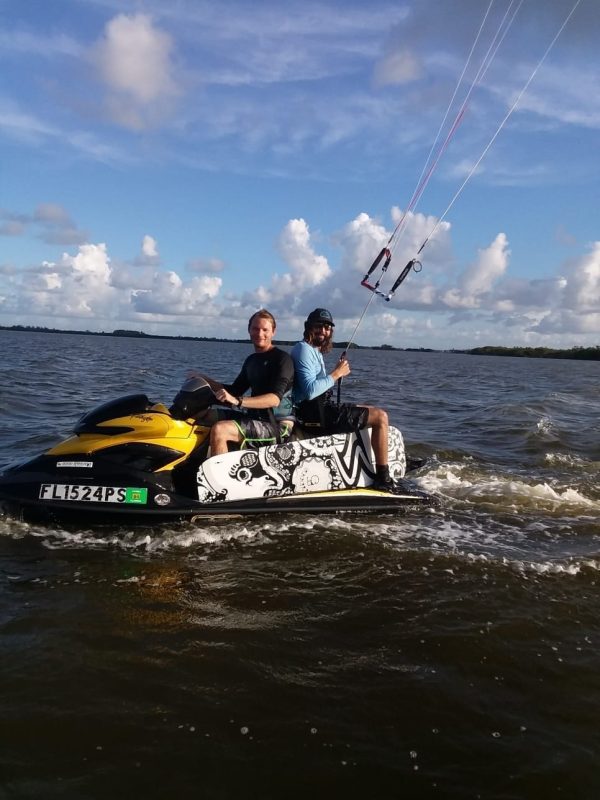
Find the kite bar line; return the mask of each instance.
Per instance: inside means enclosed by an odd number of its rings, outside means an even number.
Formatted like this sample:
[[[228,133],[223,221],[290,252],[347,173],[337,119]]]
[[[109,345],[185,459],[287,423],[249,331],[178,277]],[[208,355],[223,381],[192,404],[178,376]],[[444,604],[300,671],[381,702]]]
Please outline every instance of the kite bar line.
[[[452,198],[450,202],[418,250],[416,255],[419,255],[425,246],[437,230],[460,195],[476,171],[485,156],[493,144],[508,120],[516,108],[559,37],[569,21],[578,6],[582,0],[577,0],[570,11],[526,82],[490,140],[478,159],[473,166],[465,179]]]
[[[436,143],[430,152],[420,179],[412,198],[386,245],[376,258],[361,282],[362,286],[374,293],[367,304],[367,309],[375,294],[389,302],[398,288],[408,275],[411,269],[417,272],[423,267],[416,257],[409,261],[404,268],[387,294],[379,290],[379,285],[391,262],[393,250],[397,246],[400,234],[409,212],[413,210],[448,144],[463,118],[470,95],[489,67],[518,12],[524,0],[520,0],[509,20],[508,17],[515,0],[511,0],[465,99],[462,104],[449,131],[437,152],[436,157],[427,169]],[[418,257],[440,226],[504,127],[582,0],[575,0],[573,6],[534,69],[483,151],[441,215],[417,251]],[[369,278],[382,261],[381,274],[375,283],[370,282]],[[476,42],[492,6],[492,0],[476,37]],[[365,309],[354,331],[352,340],[365,314]],[[466,69],[465,65],[459,84]],[[470,52],[467,65],[472,57]],[[449,116],[447,110],[444,120]],[[456,90],[450,105],[456,94]]]
[[[389,268],[394,250],[397,246],[406,224],[409,212],[414,210],[442,156],[464,117],[470,96],[487,71],[524,1],[520,0],[509,19],[510,12],[517,0],[511,0],[465,97],[446,136],[433,157],[440,136],[492,7],[495,0],[490,1],[458,82],[412,196],[407,206],[386,245],[377,256],[362,280],[361,285],[371,291],[371,295],[347,343],[341,359],[345,358],[370,305],[376,295],[389,302],[410,271],[419,272],[423,266],[416,257],[410,260],[403,269],[387,294],[379,290],[380,283]],[[514,111],[582,0],[576,0],[554,37],[478,159],[419,248],[416,255],[420,255],[426,245],[431,239],[468,183]],[[380,268],[379,278],[373,284],[369,279],[376,268]],[[340,405],[342,378],[337,384],[337,403]]]
[[[491,0],[487,9],[449,103],[431,148],[412,196],[389,240],[387,246],[393,252],[401,239],[409,213],[414,210],[440,160],[464,117],[471,96],[476,86],[480,83],[492,62],[500,46],[512,24],[524,0],[519,0],[518,5],[507,23],[508,16],[516,0],[511,0],[475,75],[465,97],[445,138],[432,161],[433,155],[445,124],[457,95],[490,11],[495,0]]]

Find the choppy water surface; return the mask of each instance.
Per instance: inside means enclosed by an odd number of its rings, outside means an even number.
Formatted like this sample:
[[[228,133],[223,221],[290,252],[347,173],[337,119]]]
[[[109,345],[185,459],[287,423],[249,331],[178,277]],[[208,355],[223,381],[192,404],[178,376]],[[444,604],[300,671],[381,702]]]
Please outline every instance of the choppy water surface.
[[[0,518],[0,798],[200,797],[302,798],[596,798],[600,789],[600,682],[598,581],[600,564],[600,364],[419,353],[361,351],[352,355],[353,375],[344,383],[345,398],[381,404],[404,433],[410,454],[430,459],[417,476],[419,486],[440,496],[438,507],[405,515],[295,516],[135,529],[36,527]],[[79,415],[99,402],[138,390],[168,403],[191,365],[229,380],[248,351],[246,346],[1,332],[0,465],[34,454],[66,435]]]

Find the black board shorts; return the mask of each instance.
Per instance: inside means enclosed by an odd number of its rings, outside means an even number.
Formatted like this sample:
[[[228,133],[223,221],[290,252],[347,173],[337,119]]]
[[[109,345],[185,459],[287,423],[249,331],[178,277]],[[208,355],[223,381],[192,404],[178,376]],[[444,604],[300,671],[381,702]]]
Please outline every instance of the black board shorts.
[[[241,436],[241,449],[252,447],[258,447],[285,441],[291,434],[294,424],[294,418],[286,418],[272,422],[268,420],[258,419],[247,413],[236,409],[226,409],[218,408],[217,413],[218,420],[229,420],[234,422]]]
[[[274,424],[268,421],[257,420],[249,417],[243,418],[233,419],[241,435],[242,439],[241,448],[254,447],[258,447],[271,444],[281,443],[290,436],[293,426],[293,421],[286,420],[278,421]]]
[[[363,429],[367,426],[369,411],[368,407],[345,403],[339,405],[332,403],[325,403],[323,408],[324,414],[324,431],[331,434],[356,432]]]

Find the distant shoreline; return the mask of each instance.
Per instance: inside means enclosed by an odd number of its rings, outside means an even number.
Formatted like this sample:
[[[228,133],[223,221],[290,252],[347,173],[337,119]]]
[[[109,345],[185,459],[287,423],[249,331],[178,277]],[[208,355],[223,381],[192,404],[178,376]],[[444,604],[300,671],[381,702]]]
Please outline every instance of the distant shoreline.
[[[367,346],[352,343],[350,349],[384,350],[406,352],[444,352],[473,355],[587,360],[600,360],[600,346],[590,347],[576,347],[568,349],[558,349],[542,347],[518,347],[488,346],[465,349],[436,350],[432,348],[401,348],[385,344],[381,345]],[[248,338],[234,339],[219,337],[205,337],[178,335],[147,334],[141,331],[122,329],[117,329],[111,332],[82,330],[66,330],[43,327],[18,325],[8,326],[0,326],[0,330],[19,332],[64,334],[69,335],[109,336],[123,338],[156,339],[183,341],[238,343],[248,343]],[[276,344],[287,346],[294,345],[296,340],[276,340]],[[335,342],[334,347],[341,349],[348,347],[348,342]]]

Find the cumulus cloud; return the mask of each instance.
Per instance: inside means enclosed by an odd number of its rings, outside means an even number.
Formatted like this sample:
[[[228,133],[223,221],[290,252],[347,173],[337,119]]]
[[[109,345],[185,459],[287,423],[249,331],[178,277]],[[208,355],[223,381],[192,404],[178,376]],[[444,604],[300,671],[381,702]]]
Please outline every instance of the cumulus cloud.
[[[130,290],[151,290],[153,285],[156,268],[150,264],[140,265],[139,259],[135,259],[132,265],[128,262],[121,262],[117,261],[112,263],[111,278],[111,284],[114,288],[128,292]]]
[[[319,285],[331,274],[331,270],[325,257],[316,253],[311,244],[311,236],[308,224],[302,219],[294,219],[289,221],[280,235],[278,243],[278,250],[282,258],[291,268],[292,272],[274,280],[276,289],[279,288],[280,293],[287,294],[289,290],[293,291]]]
[[[342,252],[341,261],[341,268],[345,270],[350,269],[356,272],[366,272],[375,257],[388,242],[390,234],[382,224],[363,212],[350,222],[346,224],[341,232],[336,238]]]
[[[86,242],[88,238],[87,232],[80,230],[64,207],[54,203],[43,203],[38,205],[32,214],[20,214],[0,209],[0,234],[8,236],[25,236],[31,228],[41,240],[49,244],[67,245],[77,245]]]
[[[69,245],[77,245],[86,242],[88,238],[87,232],[79,229],[64,207],[51,203],[39,204],[34,213],[33,221],[41,226],[40,238],[48,244]]]
[[[450,224],[443,221],[438,227],[438,220],[434,217],[412,212],[406,214],[396,206],[391,209],[391,224],[389,228],[365,213],[360,214],[345,226],[335,237],[335,242],[341,250],[340,268],[328,283],[335,305],[343,312],[360,313],[369,295],[356,291],[356,287],[367,272],[383,247],[387,246],[394,229],[402,222],[401,232],[392,242],[393,257],[385,276],[381,271],[382,261],[369,277],[372,285],[381,277],[380,290],[388,291],[407,263],[414,258],[419,248],[437,225],[437,230],[428,245],[428,274],[435,273],[440,264],[447,265],[451,258],[449,239]],[[415,281],[416,273],[411,272],[387,308],[409,308],[414,309],[430,306],[434,301],[435,292],[429,278],[422,274]]]
[[[222,272],[225,268],[225,262],[221,259],[216,258],[198,258],[189,260],[186,264],[186,267],[189,271],[201,273],[217,273]]]
[[[506,275],[502,281],[496,286],[493,295],[489,298],[491,307],[500,312],[537,309],[546,309],[560,305],[563,290],[566,284],[565,278],[560,276],[529,280],[519,277],[513,277]]]
[[[509,253],[505,234],[499,234],[491,246],[480,252],[479,259],[460,276],[457,285],[442,292],[443,303],[457,312],[453,322],[465,325],[474,318],[473,312],[488,319],[496,325],[500,324],[521,331],[524,338],[528,334],[594,337],[600,336],[600,242],[593,243],[586,254],[565,264],[556,276],[540,279],[527,280],[506,275]]]
[[[578,259],[571,260],[564,268],[563,275],[556,280],[556,292],[553,304],[539,315],[529,329],[539,334],[550,335],[554,334],[588,336],[600,336],[600,240],[590,246],[589,251]]]
[[[150,16],[143,14],[130,15],[119,14],[107,23],[103,35],[93,49],[91,59],[108,91],[107,102],[110,114],[114,121],[128,128],[139,130],[160,124],[168,116],[174,101],[181,92],[176,79],[173,50],[173,41],[169,34],[157,27]]]
[[[260,286],[252,293],[245,296],[245,303],[257,302],[262,305],[275,303],[295,297],[304,291],[320,285],[331,275],[331,269],[325,256],[316,253],[312,244],[309,227],[304,219],[292,219],[286,224],[278,239],[277,248],[282,260],[289,266],[291,271],[283,274],[274,274],[270,287]],[[296,305],[290,301],[292,306]]]
[[[188,281],[174,269],[161,269],[157,241],[147,233],[140,246],[145,262],[110,259],[106,245],[87,243],[55,260],[21,271],[8,264],[0,269],[0,312],[35,322],[35,318],[56,319],[83,318],[95,327],[111,323],[143,322],[150,333],[155,325],[167,326],[175,334],[191,330],[206,335],[209,319],[226,316],[230,323],[227,336],[243,335],[248,314],[265,305],[278,317],[281,338],[291,338],[300,332],[302,321],[312,308],[325,305],[335,314],[337,339],[349,339],[367,302],[374,300],[361,326],[357,341],[402,346],[472,346],[478,343],[492,343],[499,328],[510,333],[505,342],[526,343],[571,337],[577,343],[595,343],[600,332],[600,242],[593,243],[586,253],[557,267],[557,275],[531,280],[509,274],[510,251],[507,236],[501,232],[453,279],[447,267],[452,258],[449,226],[440,226],[422,274],[411,273],[389,305],[360,288],[360,280],[377,254],[386,243],[403,213],[394,207],[389,227],[366,214],[360,214],[330,238],[314,237],[304,219],[289,220],[276,243],[288,271],[274,275],[271,282],[245,294],[233,287],[222,297],[223,278],[214,271],[195,272]],[[404,265],[407,253],[436,225],[436,219],[417,214],[406,217],[405,237],[380,288],[388,290]],[[69,216],[59,207],[44,205],[35,210],[37,222],[64,224]],[[338,250],[336,269],[320,250],[325,247]],[[211,259],[198,259],[198,266],[208,266]],[[453,340],[451,345],[446,330],[451,328]]]
[[[105,315],[115,298],[115,293],[110,284],[110,263],[105,244],[87,244],[80,247],[75,257],[64,253],[59,263],[44,262],[37,275],[33,274],[24,284],[20,298],[20,306],[30,314],[85,317],[92,318],[99,313]]]
[[[151,236],[145,235],[143,239],[142,246],[142,252],[145,257],[150,258],[158,258],[158,254],[157,243],[155,239]]]
[[[215,298],[219,292],[223,281],[218,277],[203,276],[194,278],[187,286],[175,272],[155,273],[152,289],[145,291],[134,291],[132,295],[132,304],[135,311],[140,313],[158,315],[180,316],[202,314],[207,301]]]
[[[391,213],[393,225],[398,226],[401,222],[401,234],[395,251],[401,259],[413,258],[427,239],[427,247],[425,254],[428,264],[442,265],[445,269],[452,258],[449,235],[452,226],[446,221],[439,222],[437,216],[411,212],[407,214],[395,205]]]
[[[586,312],[595,312],[600,311],[600,241],[596,241],[592,246],[589,253],[572,263],[566,271],[566,283],[563,293],[563,305],[568,309]]]
[[[444,293],[443,300],[449,308],[477,308],[481,306],[483,297],[489,294],[498,280],[503,276],[507,268],[510,254],[507,238],[504,233],[500,233],[488,248],[480,250],[478,259],[463,272],[458,281],[458,285]]]
[[[136,267],[156,267],[160,265],[161,261],[157,242],[155,238],[148,234],[145,234],[142,240],[140,254],[130,263]]]
[[[402,346],[405,342],[407,337],[414,336],[418,328],[423,326],[428,327],[426,322],[419,320],[412,316],[394,314],[385,312],[379,314],[376,308],[373,312],[373,316],[369,321],[371,329],[377,331],[381,343],[395,342],[396,346]]]
[[[187,315],[200,318],[209,310],[208,304],[216,298],[222,286],[222,278],[215,276],[199,276],[185,283],[175,271],[164,272],[153,266],[131,269],[128,263],[112,262],[105,244],[86,243],[78,248],[75,254],[64,253],[57,262],[43,262],[40,266],[24,271],[7,270],[3,272],[10,280],[9,291],[1,292],[0,311],[32,317],[83,318],[94,322],[116,320],[122,322],[139,320],[141,313],[146,320],[150,314],[158,321],[166,317]],[[145,242],[146,248],[150,253],[156,250],[146,237]]]
[[[36,221],[53,225],[60,225],[71,224],[71,220],[67,211],[61,205],[50,203],[43,203],[38,205],[34,212],[33,217]]]
[[[381,249],[388,244],[391,234],[404,214],[395,206],[391,211],[392,224],[389,228],[363,211],[325,242],[329,247],[334,246],[339,254],[338,267],[333,269],[325,257],[319,253],[305,220],[290,220],[283,230],[279,240],[280,253],[287,263],[296,269],[292,272],[275,275],[270,283],[242,296],[242,306],[266,305],[278,316],[293,314],[299,321],[313,308],[326,304],[336,318],[336,335],[342,339],[350,335],[370,296],[360,285],[360,281]],[[437,298],[439,291],[431,281],[412,273],[391,303],[380,310],[381,299],[377,300],[363,328],[363,335],[372,329],[379,340],[383,333],[391,338],[415,329],[417,325],[414,319],[398,315],[398,309],[430,310],[436,302],[442,305]],[[424,239],[437,225],[437,230],[431,241],[431,271],[435,273],[435,265],[448,262],[451,257],[449,237],[450,223],[439,224],[437,218],[409,212],[403,220],[404,233],[380,288],[388,290],[409,259],[413,258]],[[381,265],[373,274],[373,282],[381,276]]]
[[[593,335],[597,337],[600,335],[600,313],[583,313],[570,311],[565,309],[554,310],[544,316],[540,322],[530,327],[530,330],[539,334],[558,334],[562,335],[566,334]]]
[[[585,256],[565,266],[559,275],[530,280],[509,276],[510,250],[506,233],[498,233],[489,245],[479,250],[476,259],[454,278],[449,277],[454,266],[450,238],[450,224],[437,225],[436,218],[410,213],[404,221],[401,209],[393,208],[392,223],[405,222],[404,237],[380,288],[387,289],[430,232],[436,228],[424,261],[426,269],[420,274],[411,273],[390,304],[382,312],[378,298],[361,328],[361,336],[389,339],[395,343],[422,336],[424,331],[432,336],[433,324],[431,316],[424,318],[422,313],[437,314],[438,324],[445,313],[448,325],[460,326],[473,335],[473,325],[477,324],[482,337],[499,325],[521,331],[524,335],[560,332],[591,335],[596,331],[600,306],[600,243],[596,243]],[[294,283],[291,272],[274,276],[272,283],[242,296],[242,306],[253,304],[268,305],[278,315],[295,314],[300,318],[312,308],[326,304],[334,313],[338,339],[351,334],[369,296],[358,289],[360,279],[381,249],[387,244],[392,230],[363,212],[329,240],[340,250],[339,266],[335,269],[312,270],[306,265],[322,263],[305,221],[290,221],[279,239],[287,244],[281,251],[287,262],[302,265],[306,268]],[[378,268],[372,275],[373,282],[381,275]],[[302,274],[311,278],[303,281]],[[406,311],[416,312],[408,317]]]

